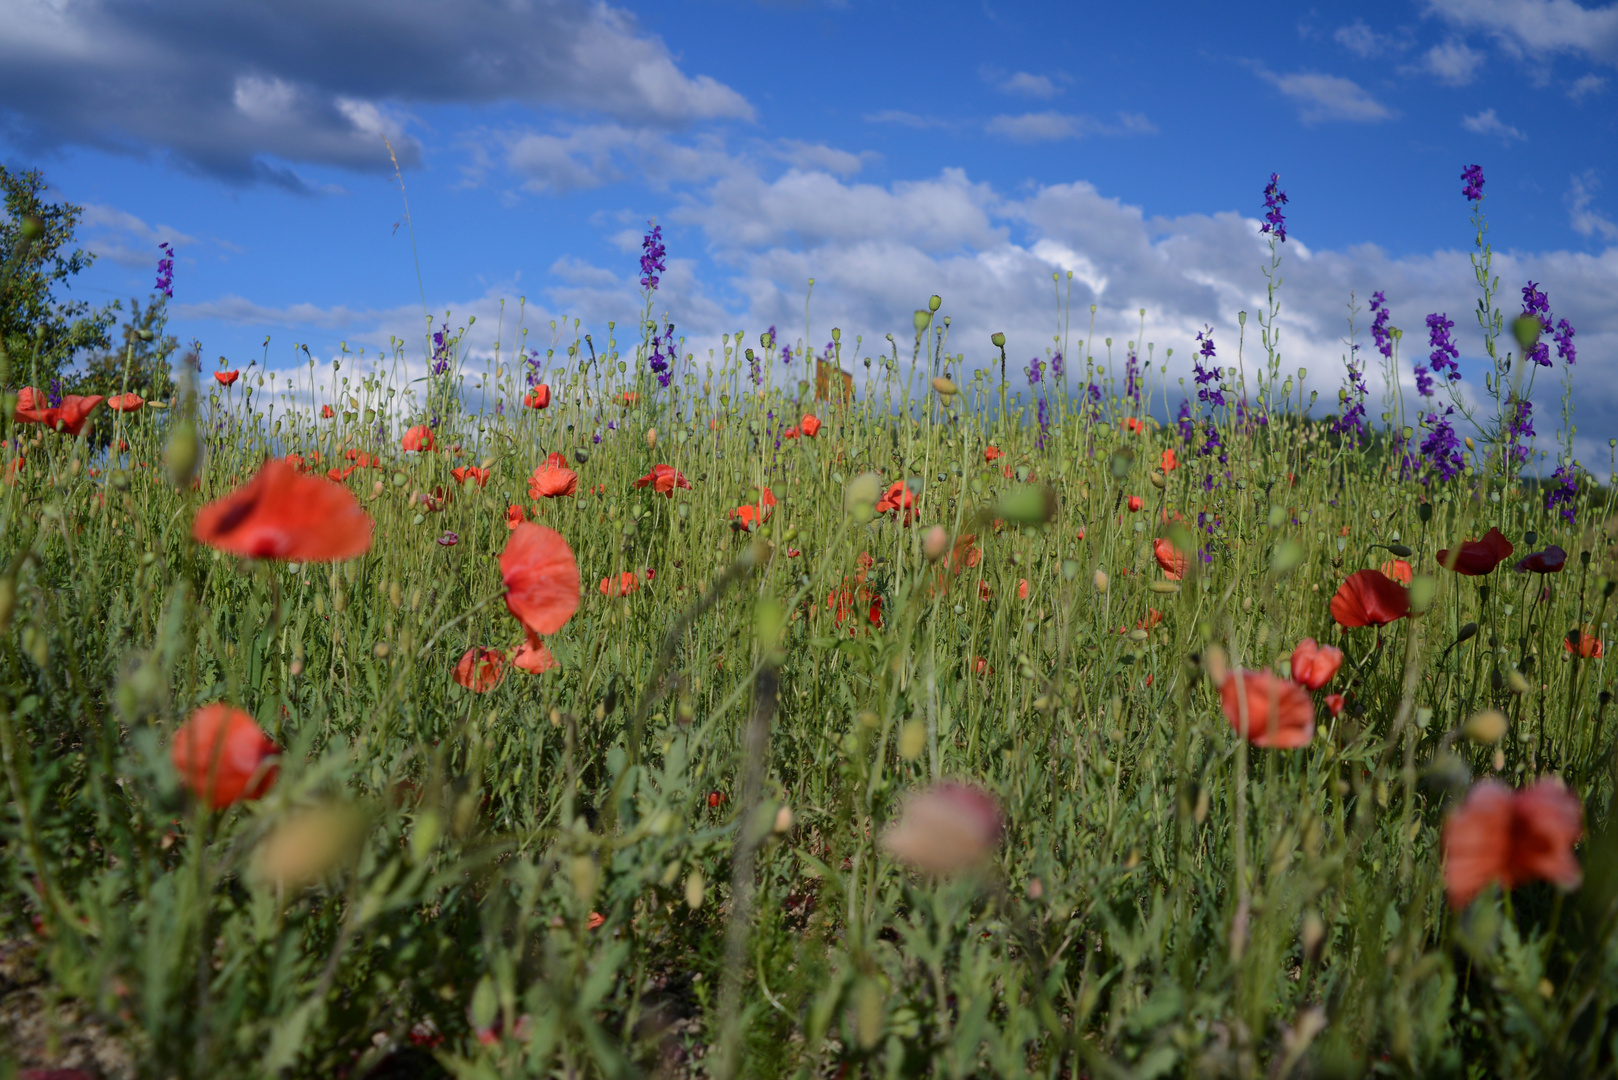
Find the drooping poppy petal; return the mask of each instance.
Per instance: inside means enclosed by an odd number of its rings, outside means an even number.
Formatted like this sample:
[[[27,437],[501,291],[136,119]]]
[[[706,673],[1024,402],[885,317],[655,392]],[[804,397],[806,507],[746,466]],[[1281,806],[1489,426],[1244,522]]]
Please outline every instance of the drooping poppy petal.
[[[1379,571],[1367,569],[1349,575],[1330,602],[1330,609],[1335,621],[1345,627],[1382,626],[1408,615],[1410,602],[1408,590]]]
[[[1516,793],[1497,780],[1484,780],[1474,785],[1463,803],[1446,818],[1442,833],[1443,871],[1450,902],[1455,909],[1465,908],[1487,885],[1498,882],[1507,891],[1532,880],[1546,880],[1567,890],[1578,886],[1583,876],[1572,847],[1583,835],[1583,808],[1577,797],[1556,777],[1547,777]]]
[[[436,444],[434,435],[430,427],[423,425],[416,425],[407,430],[401,442],[402,449],[408,452],[430,452],[435,449]]]
[[[578,568],[572,550],[560,534],[548,528],[524,522],[515,526],[500,559],[508,610],[529,630],[538,634],[556,634],[578,608],[580,597]]]
[[[1168,539],[1160,537],[1153,540],[1153,549],[1156,560],[1169,580],[1180,580],[1184,575],[1188,567],[1187,557],[1176,548]]]
[[[1311,690],[1321,690],[1335,675],[1342,665],[1344,657],[1342,651],[1335,647],[1318,645],[1313,638],[1305,638],[1299,642],[1290,658],[1291,679]]]
[[[671,499],[676,488],[690,489],[692,485],[686,477],[672,466],[660,463],[653,466],[651,472],[633,482],[633,486],[639,489],[651,485],[655,491]]]
[[[61,430],[70,435],[76,436],[80,434],[90,419],[92,413],[106,398],[102,395],[65,395],[60,406],[58,424]]]
[[[527,521],[527,514],[525,509],[519,505],[513,504],[508,506],[506,517],[506,522],[508,529],[515,530],[518,526]]]
[[[1453,570],[1465,576],[1481,576],[1491,572],[1515,551],[1513,545],[1496,529],[1492,527],[1481,540],[1469,540],[1460,545]],[[1448,566],[1451,553],[1446,549],[1438,552],[1439,566]]]
[[[542,465],[536,468],[529,480],[528,490],[531,498],[575,497],[578,481],[577,473],[568,467],[562,454],[554,452],[549,454]]]
[[[199,707],[175,733],[170,749],[171,762],[185,785],[213,809],[222,809],[242,800],[257,800],[269,791],[277,777],[279,749],[247,713],[223,702]]]
[[[349,490],[332,481],[300,473],[294,465],[282,459],[271,459],[251,481],[198,510],[193,523],[193,538],[214,548],[247,557],[309,562],[342,560],[361,555],[371,548],[374,523]]]
[[[239,370],[231,370],[227,371],[218,371],[214,372],[214,377],[220,385],[228,387],[234,384],[238,379],[240,374]]]
[[[1557,545],[1549,545],[1544,550],[1530,554],[1515,564],[1515,569],[1519,572],[1532,572],[1540,574],[1559,573],[1563,570],[1567,556],[1566,551]]]
[[[54,411],[49,405],[47,396],[33,387],[24,387],[19,391],[14,413],[14,421],[21,423],[49,424],[53,422]]]
[[[1582,659],[1602,658],[1604,654],[1604,647],[1602,642],[1589,627],[1570,631],[1564,638],[1563,645],[1564,651]]]
[[[1313,704],[1303,687],[1287,679],[1280,678],[1267,671],[1233,671],[1226,676],[1219,690],[1223,709],[1233,729],[1239,733],[1242,729],[1242,705],[1245,700],[1248,740],[1255,746],[1283,749],[1299,749],[1307,746],[1314,735],[1315,717]]]
[[[1404,585],[1409,585],[1413,580],[1413,569],[1408,561],[1396,558],[1386,561],[1381,568],[1381,572],[1392,580]]]
[[[485,693],[493,689],[503,680],[505,657],[501,651],[474,646],[465,652],[454,669],[453,676],[457,683],[475,693]]]
[[[110,409],[124,413],[129,413],[141,410],[145,404],[144,399],[138,394],[130,392],[107,398],[107,404]]]
[[[559,666],[559,663],[540,638],[529,632],[524,643],[515,650],[511,661],[513,666],[529,673],[540,674]]]

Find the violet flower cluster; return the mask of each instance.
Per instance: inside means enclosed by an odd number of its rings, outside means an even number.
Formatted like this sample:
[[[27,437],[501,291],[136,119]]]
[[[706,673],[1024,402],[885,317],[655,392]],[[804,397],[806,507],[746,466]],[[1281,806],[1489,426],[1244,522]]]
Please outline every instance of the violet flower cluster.
[[[1393,337],[1389,325],[1391,314],[1383,292],[1379,290],[1372,294],[1370,309],[1375,317],[1372,324],[1371,331],[1374,346],[1384,358],[1392,359]]]
[[[174,264],[173,249],[170,243],[164,242],[158,246],[163,253],[158,263],[158,274],[154,289],[168,299],[172,299],[173,295],[172,289]]]
[[[1562,465],[1554,472],[1546,495],[1545,508],[1547,512],[1556,510],[1567,524],[1572,525],[1575,519],[1575,503],[1578,492],[1577,473],[1575,468],[1570,465]]]
[[[1467,201],[1476,203],[1483,198],[1484,177],[1482,167],[1476,164],[1467,166],[1461,177],[1464,183],[1463,196]]]
[[[1459,475],[1464,463],[1461,453],[1461,440],[1449,420],[1454,411],[1454,406],[1448,406],[1444,414],[1430,413],[1424,419],[1429,428],[1428,434],[1423,440],[1420,448],[1430,467],[1444,480],[1449,480]]]
[[[654,291],[658,288],[660,281],[659,275],[667,270],[664,261],[666,249],[662,241],[661,226],[648,222],[650,229],[644,236],[642,245],[643,251],[640,261],[642,275],[639,281],[643,288]]]
[[[1190,443],[1195,436],[1195,426],[1191,417],[1189,401],[1182,401],[1176,420],[1178,431],[1183,442]]]
[[[1364,402],[1367,392],[1363,370],[1357,355],[1359,345],[1353,344],[1347,363],[1346,386],[1339,391],[1339,402],[1342,410],[1339,418],[1332,426],[1333,433],[1350,435],[1350,445],[1356,445],[1370,437],[1364,418],[1365,414]]]
[[[1533,316],[1539,320],[1545,332],[1550,333],[1557,346],[1558,357],[1571,366],[1576,361],[1576,351],[1573,341],[1575,331],[1565,318],[1558,320],[1549,309],[1548,296],[1531,280],[1522,290],[1524,307],[1522,313],[1523,317]],[[1541,367],[1552,366],[1549,345],[1542,337],[1528,352],[1526,358]]]
[[[1129,397],[1138,408],[1141,402],[1141,376],[1138,353],[1131,346],[1126,353],[1125,374],[1126,379],[1125,396]],[[1061,358],[1059,352],[1056,357]]]
[[[1261,234],[1273,234],[1279,241],[1286,242],[1286,222],[1280,208],[1289,202],[1288,196],[1278,188],[1279,174],[1272,173],[1269,183],[1264,190],[1265,212],[1265,224],[1261,226]]]
[[[1528,444],[1536,434],[1532,424],[1532,400],[1513,395],[1508,401],[1507,410],[1507,433],[1506,446],[1508,458],[1513,464],[1519,467],[1526,463],[1530,454],[1530,448]]]
[[[1053,353],[1050,363],[1052,376],[1058,380],[1062,379],[1065,373],[1065,364],[1062,352],[1059,350]]]
[[[1198,388],[1197,394],[1198,400],[1217,407],[1224,406],[1226,402],[1222,385],[1219,380],[1221,376],[1220,370],[1216,365],[1209,369],[1203,367],[1203,360],[1215,360],[1215,349],[1211,326],[1207,326],[1204,331],[1198,333],[1197,340],[1202,343],[1199,352],[1193,356],[1194,368],[1194,378]]]
[[[1438,375],[1447,375],[1451,381],[1459,377],[1458,351],[1450,336],[1455,324],[1443,313],[1431,313],[1426,318],[1429,334],[1431,373]],[[1418,365],[1415,370],[1418,393],[1426,397],[1432,396],[1433,383],[1427,368]]]
[[[656,377],[660,387],[667,388],[671,383],[673,362],[677,354],[673,341],[674,327],[672,323],[666,323],[661,337],[654,331],[652,339],[652,350],[648,362],[648,368]]]
[[[432,336],[433,349],[430,368],[430,375],[439,376],[445,374],[450,368],[450,358],[454,342],[450,335],[448,325],[444,324]]]

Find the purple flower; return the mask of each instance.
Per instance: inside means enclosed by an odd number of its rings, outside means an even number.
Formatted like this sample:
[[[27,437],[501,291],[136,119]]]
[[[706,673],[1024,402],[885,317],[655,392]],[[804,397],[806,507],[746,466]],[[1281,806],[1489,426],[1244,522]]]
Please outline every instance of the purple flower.
[[[1467,166],[1460,177],[1464,180],[1463,196],[1467,201],[1476,203],[1483,198],[1483,192],[1484,178],[1481,166],[1475,164]]]
[[[1536,435],[1531,421],[1532,403],[1529,399],[1514,396],[1508,400],[1507,439],[1507,452],[1509,460],[1519,467],[1527,462],[1531,450],[1524,440],[1531,440]]]
[[[1415,369],[1415,379],[1417,392],[1424,397],[1432,397],[1434,388],[1434,383],[1430,373],[1426,367],[1418,365]]]
[[[760,360],[754,350],[750,348],[744,352],[749,366],[749,379],[755,385],[762,384],[763,374]]]
[[[1054,378],[1060,379],[1064,376],[1065,368],[1063,355],[1060,351],[1056,351],[1051,358],[1051,372]]]
[[[1126,383],[1125,394],[1133,400],[1138,407],[1141,400],[1140,374],[1138,353],[1131,346],[1126,353]]]
[[[1389,329],[1390,312],[1383,291],[1373,292],[1370,308],[1375,316],[1371,329],[1374,345],[1385,358],[1392,359],[1393,337]]]
[[[430,372],[434,376],[443,375],[448,371],[450,364],[450,356],[453,350],[454,340],[450,337],[446,323],[432,335],[433,349]]]
[[[1037,403],[1037,421],[1040,429],[1035,442],[1036,447],[1042,451],[1045,447],[1045,441],[1049,426],[1049,411],[1047,398],[1041,396]]]
[[[1191,418],[1189,401],[1182,401],[1176,420],[1180,436],[1184,442],[1190,443],[1195,434],[1195,427]]]
[[[440,545],[446,547],[452,547],[459,543],[459,538],[457,534],[447,530],[435,540]]]
[[[1554,317],[1549,308],[1547,295],[1537,287],[1536,283],[1531,281],[1522,289],[1523,305],[1522,318],[1533,317],[1540,321],[1543,333],[1551,330]],[[1552,365],[1548,343],[1541,338],[1527,351],[1526,359],[1542,367],[1548,367]]]
[[[662,242],[661,226],[648,222],[650,230],[643,238],[643,254],[640,261],[642,275],[640,282],[644,289],[656,291],[660,282],[660,274],[666,271],[664,260],[666,249]]]
[[[1557,345],[1558,356],[1571,366],[1575,363],[1576,351],[1573,342],[1575,334],[1574,328],[1564,319],[1560,319],[1553,334],[1553,338]]]
[[[1578,493],[1577,474],[1576,469],[1569,465],[1562,465],[1552,475],[1552,486],[1547,490],[1545,508],[1548,512],[1556,509],[1560,506],[1560,515],[1567,524],[1572,525],[1575,519],[1575,501]]]
[[[1041,380],[1042,370],[1042,362],[1036,357],[1025,370],[1025,374],[1031,387],[1039,384]]]
[[[1370,437],[1364,418],[1365,412],[1364,403],[1367,389],[1357,355],[1359,345],[1352,345],[1347,363],[1346,386],[1339,391],[1339,402],[1342,410],[1340,417],[1332,426],[1333,433],[1349,435],[1349,445],[1356,445]]]
[[[1448,377],[1452,380],[1459,377],[1458,352],[1450,337],[1450,332],[1454,327],[1454,322],[1442,313],[1428,314],[1426,321],[1428,326],[1431,351],[1430,358],[1432,372],[1436,375],[1441,375],[1448,371]]]
[[[1220,378],[1220,369],[1216,366],[1206,370],[1203,366],[1202,359],[1215,359],[1215,350],[1211,326],[1206,326],[1204,332],[1199,332],[1196,339],[1202,343],[1198,354],[1194,355],[1194,379],[1198,386],[1197,396],[1199,401],[1206,402],[1214,406],[1224,406],[1226,402]],[[1207,388],[1212,384],[1212,389]]]
[[[54,408],[60,407],[63,397],[60,380],[57,378],[52,378],[49,383],[47,398],[49,407]]]
[[[1207,456],[1218,451],[1218,459],[1222,465],[1228,461],[1220,435],[1213,421],[1209,420],[1205,425],[1206,439],[1203,445],[1198,451],[1199,456]]]
[[[163,253],[158,264],[158,274],[155,286],[156,291],[161,292],[166,299],[172,299],[172,289],[174,264],[173,249],[170,243],[164,242],[158,246]]]
[[[1430,466],[1444,480],[1450,480],[1459,474],[1464,464],[1461,454],[1461,441],[1447,418],[1455,411],[1451,405],[1443,415],[1429,413],[1424,419],[1430,430],[1420,447]]]
[[[1269,183],[1264,190],[1265,214],[1265,224],[1260,228],[1263,234],[1272,234],[1283,243],[1286,239],[1286,222],[1280,208],[1289,202],[1287,195],[1278,188],[1279,174],[1272,173]]]
[[[672,323],[667,323],[661,337],[654,331],[652,339],[653,350],[648,361],[648,367],[656,376],[660,387],[667,388],[672,381],[672,364],[677,352],[673,343],[674,328]]]

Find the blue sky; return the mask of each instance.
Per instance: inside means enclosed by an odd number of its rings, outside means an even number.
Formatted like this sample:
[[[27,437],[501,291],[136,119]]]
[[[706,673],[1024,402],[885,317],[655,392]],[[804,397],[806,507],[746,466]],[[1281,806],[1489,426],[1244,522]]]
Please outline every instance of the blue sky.
[[[1449,311],[1468,355],[1477,353],[1461,168],[1482,164],[1503,289],[1536,279],[1579,331],[1581,457],[1618,425],[1618,9],[1564,0],[1461,0],[1355,5],[802,2],[690,0],[604,5],[573,0],[170,2],[156,8],[126,0],[0,0],[0,161],[43,168],[59,194],[88,208],[85,240],[102,258],[77,288],[89,299],[149,293],[160,239],[179,247],[172,329],[234,360],[292,364],[295,341],[320,356],[420,333],[423,289],[434,313],[477,314],[488,345],[499,298],[527,297],[531,324],[567,313],[594,329],[636,318],[638,237],[649,217],[663,222],[672,263],[657,302],[698,347],[731,330],[802,326],[805,279],[814,276],[813,337],[835,324],[870,340],[909,333],[910,312],[934,291],[944,295],[955,348],[986,361],[988,331],[1003,328],[1025,360],[1051,341],[1053,268],[1076,271],[1076,307],[1098,303],[1098,333],[1131,338],[1145,305],[1151,339],[1183,359],[1204,323],[1225,343],[1261,299],[1260,191],[1273,171],[1291,196],[1283,316],[1285,356],[1333,401],[1349,292],[1386,291],[1410,359],[1429,311]],[[383,134],[402,161],[423,272],[416,272]],[[1548,421],[1559,391],[1548,381],[1536,395]]]

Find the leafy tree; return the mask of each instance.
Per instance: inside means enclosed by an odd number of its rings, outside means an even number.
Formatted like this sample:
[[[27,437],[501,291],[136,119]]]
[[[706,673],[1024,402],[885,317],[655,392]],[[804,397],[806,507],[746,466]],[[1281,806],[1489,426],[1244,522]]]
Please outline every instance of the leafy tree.
[[[107,349],[117,303],[97,308],[85,301],[60,301],[53,293],[57,286],[70,287],[72,278],[92,264],[95,255],[73,246],[74,233],[83,209],[70,203],[47,203],[42,196],[46,184],[39,170],[12,172],[0,164],[0,193],[5,203],[0,222],[0,344],[11,362],[9,382],[44,386],[57,377],[82,349]]]
[[[138,299],[131,298],[128,316],[118,330],[119,341],[94,353],[84,361],[70,382],[72,393],[99,394],[110,397],[127,391],[136,393],[148,400],[171,398],[175,390],[168,358],[178,349],[178,339],[165,333],[166,313],[164,299],[159,296],[143,307]]]

